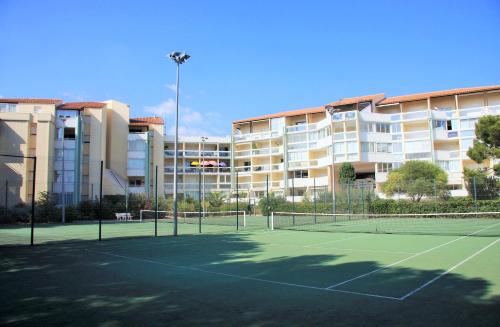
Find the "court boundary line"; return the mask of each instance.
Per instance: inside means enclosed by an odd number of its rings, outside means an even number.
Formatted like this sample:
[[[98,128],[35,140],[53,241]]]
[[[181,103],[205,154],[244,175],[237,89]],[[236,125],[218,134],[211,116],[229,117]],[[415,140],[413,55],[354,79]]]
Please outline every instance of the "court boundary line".
[[[328,241],[316,243],[305,245],[301,246],[305,248],[312,247],[320,245],[333,243],[355,239],[367,237],[371,235],[372,234],[363,234],[365,235],[360,235],[348,237],[347,238],[339,239]]]
[[[429,249],[419,252],[415,254],[392,263],[381,267],[363,274],[357,276],[332,285],[327,287],[327,289],[334,289],[334,288],[351,282],[358,279],[363,278],[380,271],[403,262],[414,258],[419,256],[430,252],[442,247],[453,243],[473,235],[496,226],[500,225],[500,222],[495,224],[491,225],[482,229],[466,235],[460,237],[439,245],[433,247]]]
[[[334,290],[322,287],[308,285],[295,283],[284,282],[272,280],[249,276],[245,276],[229,273],[225,273],[202,269],[191,266],[180,265],[176,265],[159,261],[148,259],[132,257],[118,254],[93,250],[86,249],[86,251],[124,259],[132,261],[136,261],[159,265],[169,267],[175,269],[186,270],[221,276],[229,277],[242,280],[249,280],[278,285],[309,289],[329,292],[333,292],[349,294],[390,300],[401,301],[401,298],[375,294],[343,290]]]
[[[471,259],[482,253],[484,251],[496,244],[496,243],[500,241],[500,238],[499,238],[485,246],[468,257],[464,259],[450,268],[428,281],[422,284],[418,287],[406,294],[399,298],[402,301],[408,298],[443,277],[462,265]]]

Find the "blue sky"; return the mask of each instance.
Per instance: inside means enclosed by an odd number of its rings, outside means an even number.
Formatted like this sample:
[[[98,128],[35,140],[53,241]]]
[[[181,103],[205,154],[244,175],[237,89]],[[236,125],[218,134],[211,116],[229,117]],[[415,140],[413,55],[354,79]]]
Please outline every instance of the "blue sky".
[[[116,99],[130,104],[132,117],[167,113],[167,128],[172,128],[175,93],[171,90],[175,83],[175,65],[164,56],[173,50],[185,51],[193,57],[181,69],[181,134],[195,134],[222,135],[229,134],[232,120],[263,114],[321,105],[339,98],[381,92],[389,96],[459,87],[500,84],[500,0],[454,1],[259,1],[28,1],[0,1],[0,39],[2,43],[0,54],[0,95],[4,97],[40,97],[61,98],[68,101]]]

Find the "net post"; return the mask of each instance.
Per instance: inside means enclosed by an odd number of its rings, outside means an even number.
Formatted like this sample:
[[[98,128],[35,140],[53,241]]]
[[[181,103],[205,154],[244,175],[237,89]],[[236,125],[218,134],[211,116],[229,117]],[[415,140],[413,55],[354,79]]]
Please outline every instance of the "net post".
[[[158,165],[156,165],[155,168],[155,222],[154,226],[155,230],[154,232],[154,236],[157,237],[157,230],[158,212]]]
[[[246,213],[247,212],[243,211],[243,227],[246,227]]]
[[[270,228],[272,230],[274,230],[274,212],[271,212]]]
[[[101,159],[100,166],[100,192],[99,199],[100,197],[99,204],[99,241],[103,240],[102,239],[102,201],[103,193],[102,195],[103,183],[103,162]]]
[[[198,210],[199,215],[198,216],[198,229],[199,233],[202,233],[202,200],[201,196],[202,180],[201,168],[199,169],[198,184],[198,199],[199,203]]]
[[[31,217],[31,226],[30,245],[33,246],[34,244],[34,238],[35,218],[35,194],[36,178],[36,174],[37,158],[35,155],[33,158],[33,170],[32,191],[32,196]]]
[[[139,218],[142,223],[143,220],[143,211],[145,210],[141,209],[139,212],[140,216],[140,218]]]

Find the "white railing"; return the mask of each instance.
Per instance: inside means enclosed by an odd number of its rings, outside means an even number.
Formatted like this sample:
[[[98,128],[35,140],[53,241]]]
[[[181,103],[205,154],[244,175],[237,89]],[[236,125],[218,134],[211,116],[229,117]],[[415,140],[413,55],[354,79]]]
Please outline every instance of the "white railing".
[[[418,111],[403,113],[403,120],[412,120],[425,119],[429,117],[429,114],[427,110],[422,110],[424,111]]]
[[[418,130],[420,131],[405,132],[404,135],[405,140],[429,138],[429,131],[427,130]]]
[[[246,141],[259,140],[272,138],[281,136],[282,135],[282,131],[278,130],[274,130],[276,131],[269,131],[252,133],[242,134],[238,134],[234,136],[235,143],[236,142],[242,142]]]

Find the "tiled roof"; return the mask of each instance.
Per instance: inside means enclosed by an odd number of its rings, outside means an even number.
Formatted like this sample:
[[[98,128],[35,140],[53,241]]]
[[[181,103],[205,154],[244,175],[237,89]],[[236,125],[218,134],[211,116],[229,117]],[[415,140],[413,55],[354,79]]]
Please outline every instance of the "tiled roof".
[[[0,103],[14,103],[35,104],[58,104],[62,102],[63,101],[59,99],[55,99],[35,98],[0,98]]]
[[[80,110],[86,108],[102,108],[106,107],[106,103],[96,102],[66,102],[68,103],[64,103],[59,106],[58,105],[58,109],[76,109]]]
[[[251,118],[249,118],[241,120],[233,121],[233,123],[243,123],[253,121],[263,120],[273,118],[286,117],[297,116],[307,114],[326,112],[324,107],[313,107],[311,108],[307,108],[289,111],[272,114],[264,115]]]
[[[385,95],[382,93],[378,93],[380,94],[376,94],[361,96],[348,98],[344,98],[330,103],[327,105],[336,106],[340,106],[354,104],[365,102],[369,102],[373,101],[376,103],[383,99],[384,99]]]
[[[164,123],[163,119],[159,117],[139,117],[137,118],[130,118],[130,125],[135,126],[142,126],[152,124],[156,124],[163,125]]]
[[[434,97],[439,97],[472,93],[488,91],[495,90],[500,90],[500,85],[493,85],[495,86],[490,86],[474,87],[453,89],[447,90],[430,92],[399,96],[391,97],[384,99],[378,103],[382,105],[390,104],[394,104],[402,102],[416,101]]]

